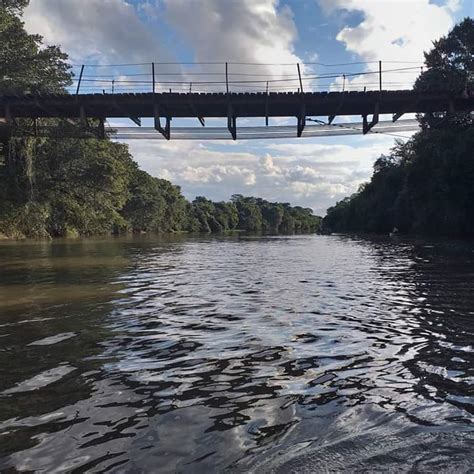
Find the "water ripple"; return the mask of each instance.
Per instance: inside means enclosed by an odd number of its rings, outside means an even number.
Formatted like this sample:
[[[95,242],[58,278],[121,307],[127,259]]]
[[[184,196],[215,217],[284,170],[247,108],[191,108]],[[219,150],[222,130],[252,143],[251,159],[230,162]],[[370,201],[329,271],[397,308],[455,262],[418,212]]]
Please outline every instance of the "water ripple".
[[[144,238],[0,247],[0,258],[8,270],[0,279],[0,469],[35,470],[154,470],[159,458],[162,472],[281,471],[347,470],[355,473],[369,469],[430,471],[435,465],[444,470],[468,471],[472,458],[474,407],[473,303],[474,255],[470,243],[309,236],[202,239],[170,239]],[[15,299],[22,292],[21,306]]]

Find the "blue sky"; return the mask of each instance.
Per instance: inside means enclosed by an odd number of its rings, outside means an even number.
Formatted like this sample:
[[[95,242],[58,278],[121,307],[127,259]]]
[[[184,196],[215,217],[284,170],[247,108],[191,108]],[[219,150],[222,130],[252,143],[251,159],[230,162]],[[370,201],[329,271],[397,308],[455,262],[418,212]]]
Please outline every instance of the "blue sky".
[[[109,64],[165,62],[221,61],[267,63],[315,63],[334,64],[356,62],[370,62],[351,66],[326,67],[319,64],[301,66],[305,74],[344,73],[370,71],[377,67],[376,61],[383,60],[385,69],[416,65],[417,69],[383,74],[386,88],[407,88],[413,83],[423,59],[423,51],[430,48],[431,41],[447,33],[457,20],[474,14],[474,2],[470,0],[140,0],[31,0],[24,17],[27,30],[42,35],[47,43],[60,45],[74,64]],[[383,135],[342,137],[218,142],[164,141],[129,141],[130,150],[140,165],[153,175],[169,179],[180,186],[189,199],[201,194],[216,200],[226,199],[236,192],[310,207],[322,215],[327,207],[353,192],[370,177],[373,162],[380,154],[388,152],[394,141],[394,137]],[[109,74],[118,79],[147,70],[148,66],[125,69],[87,67],[88,74]],[[261,66],[257,72],[274,79],[286,78],[295,74],[292,66]],[[359,90],[375,87],[373,76],[353,76],[345,82],[345,88]],[[316,90],[342,88],[342,77],[305,82],[305,87]],[[188,80],[199,80],[189,71],[205,71],[193,66],[180,72]],[[232,65],[233,73],[249,73],[249,67]],[[159,66],[161,72],[177,72],[177,67]],[[93,85],[110,89],[110,84],[85,83],[90,91]],[[394,61],[407,61],[402,66]]]

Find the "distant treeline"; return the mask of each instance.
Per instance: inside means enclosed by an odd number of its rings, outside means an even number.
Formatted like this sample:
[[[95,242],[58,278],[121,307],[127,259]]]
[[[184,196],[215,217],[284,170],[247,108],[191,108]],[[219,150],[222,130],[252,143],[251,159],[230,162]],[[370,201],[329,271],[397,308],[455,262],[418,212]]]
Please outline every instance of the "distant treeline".
[[[311,209],[290,206],[286,203],[274,203],[258,198],[233,195],[230,202],[213,202],[203,197],[198,197],[192,202],[188,202],[182,195],[179,187],[166,180],[153,177],[139,168],[130,155],[127,146],[109,141],[70,139],[26,139],[11,140],[8,152],[8,165],[0,165],[0,233],[10,238],[31,237],[52,237],[133,232],[222,232],[234,230],[274,233],[291,233],[314,232],[318,230],[321,219],[313,214]]]
[[[163,179],[156,178],[139,169],[129,153],[127,146],[106,140],[63,139],[60,130],[67,125],[57,120],[38,120],[38,125],[53,125],[57,130],[56,137],[10,139],[0,132],[0,237],[16,238],[27,237],[53,237],[132,232],[221,232],[233,230],[265,232],[315,232],[319,228],[320,218],[313,215],[312,210],[240,195],[233,196],[230,202],[212,202],[200,196],[190,203],[183,196],[179,187]],[[44,47],[41,36],[27,34],[21,17],[28,0],[0,0],[0,94],[65,92],[72,82],[71,69],[66,56],[57,46]],[[31,120],[16,120],[19,129],[32,130]]]
[[[444,113],[424,114],[418,118],[423,129],[403,144],[400,140],[389,155],[380,157],[375,163],[373,175],[369,183],[362,185],[357,193],[339,202],[328,210],[321,229],[326,232],[368,232],[387,233],[395,231],[411,233],[438,235],[474,235],[474,118],[472,113],[464,113],[451,110]],[[446,36],[435,42],[432,50],[424,55],[428,69],[420,75],[415,84],[415,90],[443,90],[447,88],[455,94],[474,95],[474,20],[466,18]]]

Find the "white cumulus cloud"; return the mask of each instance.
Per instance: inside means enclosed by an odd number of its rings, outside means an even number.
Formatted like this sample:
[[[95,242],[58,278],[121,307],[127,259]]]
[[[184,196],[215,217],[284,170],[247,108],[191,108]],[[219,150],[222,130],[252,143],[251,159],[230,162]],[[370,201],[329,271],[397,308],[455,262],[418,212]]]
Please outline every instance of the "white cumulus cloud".
[[[425,0],[317,0],[328,14],[335,14],[342,10],[362,12],[363,20],[355,26],[346,25],[337,34],[336,39],[344,44],[346,50],[365,61],[374,62],[366,68],[375,72],[378,68],[377,62],[381,59],[384,70],[403,68],[414,68],[403,71],[383,73],[383,81],[387,89],[401,89],[410,87],[418,75],[424,59],[423,52],[430,50],[432,46],[432,41],[446,34],[454,24],[454,13],[460,6],[459,0],[447,0],[445,4],[440,6]],[[378,79],[376,75],[357,76],[349,81],[354,85],[363,85],[368,82],[375,84],[370,88],[378,88]],[[406,64],[397,63],[391,61],[402,61]],[[341,86],[341,78],[336,85]]]
[[[136,62],[169,61],[173,58],[168,51],[162,47],[157,39],[140,19],[132,5],[123,0],[32,0],[24,13],[25,25],[28,31],[42,35],[48,44],[60,45],[71,57],[74,61],[95,60],[101,63],[108,63],[118,61],[132,63]]]

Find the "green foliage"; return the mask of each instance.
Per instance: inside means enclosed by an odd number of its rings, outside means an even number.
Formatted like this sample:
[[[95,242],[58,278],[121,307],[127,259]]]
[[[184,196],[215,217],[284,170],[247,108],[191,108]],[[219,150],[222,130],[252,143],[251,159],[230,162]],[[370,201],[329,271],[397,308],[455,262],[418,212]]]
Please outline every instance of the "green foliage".
[[[49,216],[49,207],[33,202],[27,203],[21,207],[7,201],[3,200],[0,204],[0,234],[8,238],[19,239],[27,237],[49,238],[50,236],[46,228],[46,222]]]
[[[28,2],[21,0],[2,0],[0,6],[0,94],[8,94],[64,91],[65,87],[71,84],[71,76],[70,67],[67,62],[67,56],[56,46],[43,47],[41,35],[31,35],[27,33],[19,16]]]
[[[135,166],[125,146],[106,141],[90,140],[63,140],[47,139],[37,140],[28,138],[13,140],[10,146],[10,166],[7,174],[3,173],[3,200],[19,210],[20,214],[33,203],[42,206],[48,210],[44,215],[43,231],[37,232],[37,226],[23,233],[28,236],[40,237],[44,235],[57,236],[79,233],[85,235],[108,232],[126,223],[119,213],[129,196],[129,181]]]
[[[14,15],[20,15],[29,3],[29,0],[0,0],[0,10],[3,10],[9,14]]]
[[[448,91],[454,94],[468,95],[474,93],[474,19],[466,18],[450,31],[448,35],[434,42],[432,50],[425,54],[425,62],[427,69],[421,73],[414,85],[414,89],[418,91]],[[450,126],[465,127],[474,125],[472,114],[466,113],[439,112],[426,114],[419,118],[424,128],[436,128]]]
[[[447,129],[422,131],[405,144],[396,146],[389,157],[383,157],[376,162],[372,179],[356,194],[339,202],[328,210],[322,225],[324,230],[336,232],[374,232],[389,233],[395,228],[402,232],[447,235],[474,235],[474,161],[474,127],[459,130]]]
[[[307,232],[315,232],[319,229],[320,217],[314,216],[312,210],[299,207],[292,207],[288,204],[272,203],[260,198],[246,197],[239,195],[233,195],[230,202],[222,202],[214,203],[203,197],[198,197],[193,201],[190,211],[190,217],[188,230],[203,232],[222,232],[236,230],[251,232],[284,233]]]
[[[126,146],[105,140],[66,138],[72,125],[45,119],[45,123],[55,125],[57,133],[47,139],[21,138],[8,140],[2,135],[2,152],[4,156],[0,163],[0,234],[11,238],[32,237],[37,238],[117,233],[129,231],[138,232],[221,232],[238,229],[249,231],[286,232],[315,232],[320,220],[309,209],[292,208],[287,204],[272,203],[251,197],[235,196],[231,202],[214,203],[203,197],[197,197],[191,204],[185,200],[179,187],[165,180],[153,177],[138,168]],[[41,36],[27,34],[20,17],[28,0],[0,0],[0,94],[63,92],[71,82],[70,68],[66,62],[67,56],[56,47],[43,47]]]
[[[162,192],[159,185],[159,180],[151,176],[146,172],[136,169],[130,182],[130,195],[121,212],[123,216],[129,223],[131,228],[134,232],[149,231],[162,231],[161,227],[164,217],[166,203]]]
[[[171,232],[183,230],[187,217],[187,201],[181,193],[180,187],[166,180],[157,178],[157,183],[162,191],[164,199],[166,204],[165,209],[162,228],[162,232]]]
[[[126,146],[105,140],[45,139],[17,139],[11,142],[10,159],[11,165],[7,173],[5,169],[0,174],[0,232],[11,237],[33,237],[105,234],[129,231],[140,232],[168,232],[184,230],[187,220],[187,204],[178,187],[165,180],[155,178],[140,170],[131,157]],[[30,216],[37,210],[35,220]]]
[[[463,113],[426,114],[420,118],[422,130],[404,144],[398,143],[388,156],[383,156],[376,161],[371,181],[363,186],[354,195],[339,202],[328,210],[322,224],[322,231],[345,232],[390,232],[395,228],[403,232],[445,235],[474,235],[474,152],[474,126],[472,114]],[[474,20],[467,18],[453,28],[447,36],[435,42],[433,50],[425,54],[428,70],[421,74],[415,85],[416,90],[449,90],[459,94],[472,94],[473,89],[474,53]]]
[[[252,197],[246,197],[239,195],[233,195],[232,200],[237,207],[239,218],[238,227],[243,230],[250,231],[262,231],[262,216],[261,209],[256,199]]]

